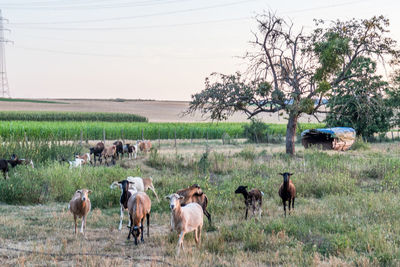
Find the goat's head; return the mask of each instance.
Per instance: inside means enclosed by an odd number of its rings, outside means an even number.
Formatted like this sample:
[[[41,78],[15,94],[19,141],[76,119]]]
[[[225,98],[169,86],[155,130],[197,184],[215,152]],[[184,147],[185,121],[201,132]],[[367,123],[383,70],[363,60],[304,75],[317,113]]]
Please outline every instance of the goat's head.
[[[17,154],[12,154],[11,159],[12,160],[17,160],[18,158],[19,157],[15,155]]]
[[[140,235],[142,230],[141,227],[137,226],[131,226],[131,232],[133,236],[135,241],[135,245],[138,245],[138,239]]]
[[[247,193],[247,187],[249,186],[240,186],[235,190],[235,194],[243,194]]]
[[[127,180],[121,180],[123,181],[119,181],[118,183],[120,186],[123,192],[127,192],[129,189],[129,185],[132,184],[132,183]]]
[[[175,193],[165,197],[167,199],[170,201],[170,208],[171,210],[175,210],[179,205],[180,207],[180,201],[178,200],[183,199],[183,196],[181,196],[178,194]]]
[[[201,188],[198,184],[194,184],[189,188],[194,191],[192,192],[195,194],[202,195],[203,193],[202,189]]]
[[[87,201],[85,200],[89,199],[88,195],[93,192],[90,190],[85,189],[82,189],[78,190],[75,192],[80,194],[80,197],[81,201]]]
[[[89,150],[90,150],[90,154],[94,154],[95,147],[94,149],[94,147],[90,147]]]
[[[284,183],[288,183],[290,179],[290,177],[294,174],[292,173],[284,172],[286,173],[278,173],[283,176],[283,181]]]

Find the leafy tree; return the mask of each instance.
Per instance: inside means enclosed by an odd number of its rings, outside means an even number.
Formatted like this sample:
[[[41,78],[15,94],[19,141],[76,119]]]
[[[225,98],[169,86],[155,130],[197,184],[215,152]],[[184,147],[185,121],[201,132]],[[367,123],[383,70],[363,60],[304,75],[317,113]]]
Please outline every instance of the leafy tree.
[[[391,126],[391,119],[393,115],[392,108],[386,96],[392,91],[387,82],[383,81],[381,76],[375,75],[376,69],[376,63],[368,58],[360,57],[353,62],[348,75],[354,75],[356,78],[349,79],[333,90],[328,105],[330,111],[326,119],[328,126],[344,126],[353,127],[360,136],[367,137],[371,137],[374,133],[383,132],[387,132]]]
[[[216,120],[224,120],[236,112],[243,112],[250,118],[265,112],[269,113],[285,111],[288,115],[288,119],[286,135],[286,153],[294,155],[295,149],[294,143],[298,118],[303,114],[314,114],[320,110],[325,98],[329,97],[334,89],[340,86],[349,79],[358,77],[361,73],[348,71],[359,57],[369,57],[376,56],[383,64],[385,58],[398,55],[394,40],[387,36],[389,21],[383,17],[374,17],[368,20],[332,21],[329,26],[325,26],[325,21],[316,21],[316,27],[312,33],[306,35],[302,29],[296,31],[293,25],[271,13],[267,13],[256,17],[258,25],[258,32],[253,34],[255,39],[251,42],[253,49],[243,57],[249,61],[249,67],[245,77],[238,73],[231,75],[213,73],[205,82],[205,89],[199,93],[193,95],[187,113],[192,113],[199,110],[202,114]]]

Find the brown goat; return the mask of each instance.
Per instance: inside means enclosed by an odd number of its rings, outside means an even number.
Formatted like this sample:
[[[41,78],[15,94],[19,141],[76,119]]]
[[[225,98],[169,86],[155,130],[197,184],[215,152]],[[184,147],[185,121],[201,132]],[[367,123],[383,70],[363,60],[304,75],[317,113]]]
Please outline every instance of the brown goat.
[[[210,225],[211,225],[212,221],[211,219],[211,215],[207,210],[208,203],[208,199],[206,195],[202,190],[199,185],[195,184],[187,188],[183,189],[182,189],[176,192],[176,193],[184,198],[180,198],[180,203],[183,207],[184,206],[190,203],[197,203],[202,207],[203,211],[203,212],[206,216],[208,220]]]
[[[137,240],[140,234],[141,236],[141,241],[144,242],[143,235],[143,223],[145,216],[147,221],[147,236],[149,237],[150,214],[151,206],[151,201],[147,194],[143,192],[138,192],[130,197],[128,201],[128,209],[130,216],[130,224],[128,238],[129,241],[131,233],[134,237],[135,241],[135,245],[139,244]]]
[[[151,149],[152,145],[150,141],[148,140],[143,140],[145,141],[140,141],[138,144],[140,151],[149,152]]]
[[[286,201],[288,201],[289,213],[290,214],[291,209],[291,205],[292,203],[292,208],[294,211],[294,205],[296,194],[296,189],[290,178],[293,174],[294,173],[290,173],[284,172],[286,173],[281,173],[279,174],[283,176],[283,182],[279,189],[279,196],[281,197],[284,209],[284,214],[286,218]]]
[[[116,147],[117,146],[113,145],[109,147],[106,147],[102,152],[102,156],[104,157],[105,163],[106,164],[108,165],[108,161],[107,163],[108,158],[111,158],[112,164],[115,165],[116,151]]]
[[[245,215],[245,219],[247,219],[249,206],[250,208],[251,206],[253,215],[254,217],[255,213],[257,209],[259,213],[259,217],[261,217],[262,209],[262,196],[265,194],[258,189],[252,189],[252,190],[248,192],[247,190],[247,186],[239,186],[235,191],[236,194],[243,194],[245,200],[246,210]]]
[[[88,195],[93,191],[85,189],[81,189],[76,191],[69,204],[69,208],[74,217],[75,233],[76,235],[77,229],[77,217],[82,218],[82,223],[80,232],[84,235],[84,230],[86,227],[86,220],[87,216],[91,209],[91,203]]]

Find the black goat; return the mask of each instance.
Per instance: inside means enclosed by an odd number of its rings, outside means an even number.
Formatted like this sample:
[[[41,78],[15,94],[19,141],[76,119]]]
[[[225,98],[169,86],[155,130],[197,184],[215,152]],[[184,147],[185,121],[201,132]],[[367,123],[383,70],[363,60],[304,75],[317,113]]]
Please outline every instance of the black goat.
[[[240,186],[236,189],[235,193],[238,194],[243,194],[245,201],[246,208],[245,219],[247,219],[249,206],[250,207],[251,205],[253,216],[254,216],[257,209],[260,217],[261,217],[262,209],[261,210],[262,202],[262,196],[265,194],[258,189],[252,189],[252,190],[248,192],[247,190],[247,186]],[[257,206],[258,203],[258,208]]]

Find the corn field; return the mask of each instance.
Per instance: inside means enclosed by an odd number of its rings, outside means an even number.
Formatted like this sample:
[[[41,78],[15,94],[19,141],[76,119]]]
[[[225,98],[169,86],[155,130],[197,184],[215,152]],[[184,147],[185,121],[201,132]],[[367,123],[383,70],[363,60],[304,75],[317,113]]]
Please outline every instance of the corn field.
[[[0,135],[3,140],[20,140],[24,139],[47,140],[102,140],[105,134],[105,140],[126,139],[130,140],[145,139],[153,140],[160,139],[221,139],[223,136],[227,138],[245,138],[243,130],[243,126],[247,123],[143,123],[137,122],[133,123],[123,122],[54,122],[20,121],[2,121],[0,124]],[[268,124],[269,127],[267,133],[272,136],[284,136],[286,132],[286,125],[280,124]],[[300,132],[305,129],[314,128],[323,126],[323,124],[316,124],[310,123],[301,125],[298,130]]]

